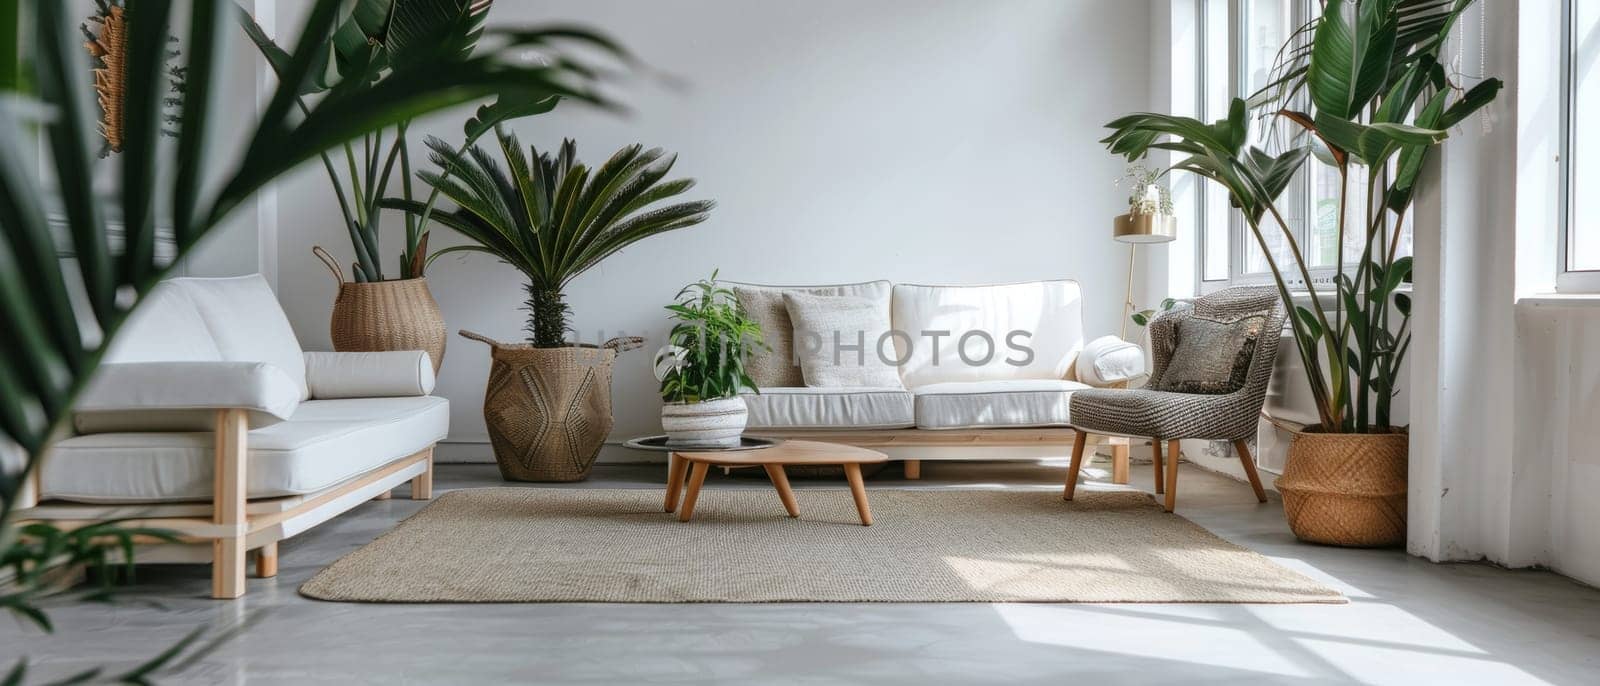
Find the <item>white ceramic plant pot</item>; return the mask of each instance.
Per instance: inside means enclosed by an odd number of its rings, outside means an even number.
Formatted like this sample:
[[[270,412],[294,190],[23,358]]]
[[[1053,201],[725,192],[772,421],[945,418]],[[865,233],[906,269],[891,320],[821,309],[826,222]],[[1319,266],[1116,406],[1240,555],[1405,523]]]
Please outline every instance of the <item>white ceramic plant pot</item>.
[[[677,448],[725,448],[739,446],[747,421],[747,406],[741,397],[733,397],[694,403],[670,403],[663,406],[661,416],[663,429],[668,439],[666,445]]]

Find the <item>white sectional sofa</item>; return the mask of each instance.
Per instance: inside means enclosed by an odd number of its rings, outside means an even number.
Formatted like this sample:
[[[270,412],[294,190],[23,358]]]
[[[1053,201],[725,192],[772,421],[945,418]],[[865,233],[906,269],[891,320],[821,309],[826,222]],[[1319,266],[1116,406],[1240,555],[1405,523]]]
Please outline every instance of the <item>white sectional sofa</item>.
[[[256,550],[258,576],[276,574],[277,543],[410,480],[413,499],[431,497],[432,448],[448,432],[448,401],[430,395],[435,378],[428,355],[421,351],[370,353],[303,352],[271,289],[259,275],[219,279],[173,278],[154,289],[113,343],[106,360],[75,408],[74,435],[55,444],[42,463],[24,518],[81,521],[128,518],[184,534],[187,542],[211,546],[164,546],[141,552],[140,561],[212,561],[214,597],[231,598],[243,595],[245,552]]]
[[[1025,457],[1060,453],[1074,441],[1068,400],[1075,390],[1123,385],[1144,373],[1144,355],[1140,347],[1111,336],[1088,340],[1082,324],[1082,290],[1075,280],[1053,280],[1006,284],[967,286],[896,284],[883,281],[823,286],[734,285],[735,294],[764,328],[776,355],[790,355],[802,334],[781,330],[793,326],[773,305],[776,294],[786,292],[864,299],[880,303],[890,321],[899,386],[819,388],[793,384],[797,374],[780,369],[784,361],[765,359],[753,365],[770,380],[789,381],[784,386],[761,385],[760,394],[744,394],[752,433],[810,438],[878,448],[906,461],[907,475],[916,479],[921,458]],[[1126,475],[1126,443],[1114,447],[1115,475]]]

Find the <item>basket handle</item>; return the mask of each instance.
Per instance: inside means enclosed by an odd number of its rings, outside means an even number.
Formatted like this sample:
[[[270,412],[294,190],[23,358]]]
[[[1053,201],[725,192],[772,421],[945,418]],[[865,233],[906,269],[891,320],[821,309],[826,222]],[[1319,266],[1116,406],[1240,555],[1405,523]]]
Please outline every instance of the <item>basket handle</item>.
[[[628,337],[616,337],[609,340],[601,345],[602,348],[609,349],[619,353],[640,348],[644,346],[646,338],[634,336]]]
[[[470,331],[464,330],[458,330],[458,335],[468,339],[478,341],[487,344],[493,348],[500,347],[500,342],[486,336]]]
[[[332,271],[339,285],[342,286],[346,281],[344,273],[336,260],[324,249],[319,245],[312,248],[312,253]]]

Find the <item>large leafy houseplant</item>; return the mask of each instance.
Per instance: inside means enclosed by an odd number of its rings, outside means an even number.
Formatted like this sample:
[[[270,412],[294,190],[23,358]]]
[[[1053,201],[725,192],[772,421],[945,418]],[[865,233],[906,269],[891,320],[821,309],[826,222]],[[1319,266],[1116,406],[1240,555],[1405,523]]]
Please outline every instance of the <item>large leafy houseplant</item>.
[[[642,339],[614,339],[598,347],[566,344],[569,310],[562,293],[569,282],[610,256],[640,240],[697,224],[707,219],[711,200],[656,206],[692,188],[693,179],[664,180],[677,158],[660,151],[631,144],[594,169],[578,161],[575,144],[567,139],[554,154],[523,148],[515,136],[496,126],[495,137],[503,164],[481,146],[469,145],[466,153],[435,137],[426,141],[438,170],[422,172],[420,178],[458,206],[456,210],[435,212],[430,204],[402,198],[385,199],[384,205],[442,223],[472,242],[440,250],[434,256],[458,252],[486,253],[519,270],[527,281],[527,343],[510,345],[464,330],[461,335],[490,344],[493,356],[483,412],[498,466],[506,479],[521,481],[572,481],[586,478],[611,428],[610,372],[614,353],[642,345]]]
[[[1450,31],[1473,0],[1329,0],[1318,15],[1296,31],[1280,52],[1273,80],[1249,100],[1234,99],[1227,118],[1209,124],[1189,117],[1144,113],[1125,116],[1109,123],[1108,150],[1134,161],[1153,149],[1175,152],[1179,160],[1169,169],[1197,174],[1224,186],[1266,259],[1274,283],[1294,316],[1289,318],[1323,432],[1384,433],[1392,431],[1391,403],[1409,341],[1410,298],[1400,288],[1411,279],[1412,257],[1399,255],[1401,228],[1410,214],[1425,160],[1455,126],[1493,100],[1503,84],[1491,77],[1467,89],[1449,74],[1440,55]],[[1331,293],[1313,281],[1307,260],[1277,201],[1307,164],[1329,164],[1340,181],[1337,245],[1345,246],[1347,233],[1360,239],[1361,257],[1348,269],[1341,248]],[[1264,150],[1249,143],[1252,112],[1273,126],[1288,126],[1300,133],[1279,150]],[[1275,255],[1266,235],[1281,233],[1288,255]],[[1294,289],[1301,289],[1307,297],[1297,301]]]
[[[71,532],[41,523],[18,525],[24,492],[53,441],[65,433],[73,404],[125,322],[147,293],[253,192],[324,151],[410,119],[460,104],[495,97],[534,101],[556,96],[603,105],[609,102],[594,90],[593,72],[559,56],[535,65],[508,59],[530,48],[546,49],[556,39],[611,45],[601,37],[568,27],[501,32],[493,49],[458,60],[423,61],[406,67],[405,78],[340,81],[313,105],[298,100],[340,15],[341,2],[314,3],[292,48],[277,65],[280,80],[256,123],[243,129],[244,152],[237,160],[219,164],[208,153],[226,131],[214,109],[236,5],[220,0],[195,0],[181,13],[170,0],[128,2],[122,152],[116,160],[116,189],[109,201],[120,206],[123,240],[111,241],[104,198],[93,191],[94,115],[84,53],[68,21],[66,3],[35,2],[30,37],[37,40],[29,82],[38,94],[13,93],[0,100],[0,322],[0,455],[21,454],[20,465],[0,458],[0,580],[0,605],[48,630],[50,625],[38,603],[61,577],[48,572],[63,565],[100,564],[138,537],[160,534],[105,525]],[[174,146],[161,144],[167,35],[182,32],[177,16],[188,16],[183,68],[188,83]],[[53,194],[61,197],[65,230],[53,233],[42,199]],[[179,655],[170,653],[121,677],[140,684]],[[19,682],[26,669],[21,662],[3,681]],[[34,132],[42,137],[49,155],[39,160]],[[61,244],[73,259],[62,260]],[[109,678],[96,672],[83,679]]]
[[[326,94],[344,82],[378,83],[388,79],[407,78],[412,66],[433,61],[458,61],[470,58],[485,33],[485,22],[494,0],[357,0],[345,3],[296,98],[296,106],[305,111],[306,97]],[[398,164],[400,190],[405,200],[416,198],[408,141],[409,119],[340,145],[333,156],[324,151],[319,156],[335,194],[355,255],[351,273],[356,282],[384,281],[397,273],[385,274],[380,246],[380,206]],[[469,144],[487,131],[494,122],[553,110],[560,97],[552,93],[509,94],[481,109],[465,127]],[[404,241],[398,261],[398,279],[424,277],[428,238],[424,223],[406,213]],[[241,15],[242,27],[275,71],[287,67],[288,55],[248,15]],[[620,55],[615,45],[599,41],[600,46]],[[550,31],[540,41],[559,37],[559,32]],[[566,62],[563,66],[579,70],[581,65]]]

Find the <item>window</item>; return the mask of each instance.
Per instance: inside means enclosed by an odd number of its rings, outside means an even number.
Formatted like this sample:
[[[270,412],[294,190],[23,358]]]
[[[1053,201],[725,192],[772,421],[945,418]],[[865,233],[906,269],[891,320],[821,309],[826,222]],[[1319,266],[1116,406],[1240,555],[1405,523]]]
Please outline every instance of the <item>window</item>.
[[[1563,170],[1565,194],[1564,238],[1561,242],[1558,289],[1564,291],[1600,291],[1600,203],[1591,192],[1580,192],[1600,186],[1600,133],[1591,126],[1576,126],[1576,122],[1590,122],[1600,115],[1600,0],[1568,0],[1566,6],[1563,78],[1566,104],[1564,121],[1565,147]]]
[[[1199,48],[1200,112],[1206,122],[1225,117],[1232,97],[1248,97],[1272,81],[1282,45],[1321,10],[1322,0],[1198,0],[1201,39]],[[1347,182],[1352,191],[1346,202],[1346,234],[1341,247],[1338,234],[1341,182],[1336,169],[1312,161],[1276,203],[1294,240],[1299,244],[1316,281],[1329,280],[1341,262],[1347,271],[1353,271],[1363,252],[1365,197],[1368,169],[1352,164]],[[1215,183],[1206,183],[1200,210],[1202,291],[1235,282],[1263,282],[1269,278],[1269,266],[1261,247],[1229,202],[1227,192]],[[1274,151],[1302,142],[1303,133],[1290,123],[1257,113],[1251,123],[1250,144]],[[1288,238],[1275,220],[1268,218],[1262,224],[1262,238],[1290,282],[1301,281],[1292,264]],[[1399,240],[1401,254],[1410,254],[1409,216]],[[1596,250],[1600,258],[1600,235],[1597,231]],[[1600,0],[1576,0],[1599,5]],[[1304,102],[1295,109],[1309,108]]]

